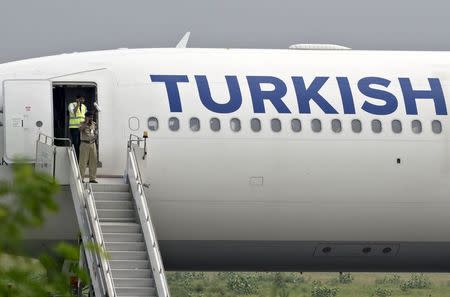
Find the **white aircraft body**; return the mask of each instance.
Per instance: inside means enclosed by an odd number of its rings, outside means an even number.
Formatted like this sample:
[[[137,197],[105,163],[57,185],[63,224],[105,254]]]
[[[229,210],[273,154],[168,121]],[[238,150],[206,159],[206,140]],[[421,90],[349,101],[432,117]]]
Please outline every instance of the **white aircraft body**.
[[[67,138],[67,105],[79,91],[86,95],[88,110],[96,103],[102,110],[98,112],[100,177],[123,176],[129,135],[149,131],[148,152],[144,177],[149,186],[148,198],[166,269],[198,270],[386,271],[450,271],[450,154],[449,147],[450,53],[334,50],[294,50],[195,49],[175,48],[171,49],[132,49],[67,54],[8,63],[0,65],[3,110],[2,155],[5,163],[10,163],[16,154],[34,159],[37,133]],[[74,240],[78,231],[69,189],[64,188],[58,198],[62,213],[50,217],[44,228],[28,235],[31,245],[45,245],[54,240]]]

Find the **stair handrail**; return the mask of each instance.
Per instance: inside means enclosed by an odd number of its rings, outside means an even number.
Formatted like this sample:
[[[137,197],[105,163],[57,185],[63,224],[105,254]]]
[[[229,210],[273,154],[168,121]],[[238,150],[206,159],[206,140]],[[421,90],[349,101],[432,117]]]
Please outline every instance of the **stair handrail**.
[[[35,161],[35,165],[39,164],[38,163],[39,143],[42,143],[48,146],[52,147],[53,152],[52,161],[52,178],[56,178],[55,170],[56,168],[56,157],[55,159],[56,152],[56,148],[55,141],[60,141],[65,142],[68,144],[66,145],[62,145],[59,147],[70,147],[72,146],[72,142],[70,138],[58,138],[47,135],[43,133],[39,133],[36,142],[35,154],[36,156]]]
[[[144,235],[144,239],[146,244],[157,292],[159,297],[170,297],[167,281],[165,274],[164,267],[157,239],[154,227],[151,218],[143,185],[141,176],[134,149],[134,142],[139,146],[141,142],[145,142],[145,140],[135,136],[138,139],[132,139],[131,135],[128,144],[127,169],[127,175],[136,205]]]
[[[85,243],[92,242],[97,246],[105,250],[105,246],[99,222],[94,200],[92,194],[92,189],[87,187],[83,183],[83,179],[80,172],[74,147],[72,145],[68,150],[69,161],[71,166],[71,177],[70,182],[74,204],[82,238]],[[112,278],[109,262],[105,258],[94,246],[94,250],[86,249],[86,255],[88,259],[88,264],[92,282],[96,293],[103,297],[115,297],[117,296]]]
[[[39,133],[38,136],[37,142],[41,142],[46,144],[48,145],[55,146],[55,141],[64,141],[68,143],[68,145],[64,145],[61,147],[70,147],[72,146],[72,142],[70,138],[61,138],[50,136],[46,134],[42,133]],[[44,138],[44,141],[41,140]],[[48,142],[50,139],[50,143]]]
[[[90,219],[93,224],[94,231],[96,239],[96,244],[100,247],[102,251],[106,251],[105,240],[104,242],[103,234],[101,230],[99,219],[98,212],[96,208],[95,199],[94,200],[92,185],[88,182],[87,187],[86,199],[88,206]],[[108,290],[113,292],[109,292],[109,296],[113,297],[118,296],[116,295],[114,282],[112,277],[112,273],[109,261],[105,257],[104,255],[99,255],[96,253],[97,256],[100,256],[100,259],[103,273],[105,273]]]
[[[70,179],[71,191],[78,222],[84,245],[91,240],[95,243],[97,243],[98,234],[89,219],[89,210],[92,210],[91,203],[87,200],[76,155],[75,150],[70,139],[68,138],[58,138],[47,135],[43,133],[39,133],[37,143],[40,142],[52,148],[53,152],[53,166],[55,161],[56,148],[55,141],[61,141],[67,144],[63,145],[59,145],[59,147],[66,147],[71,170]],[[104,270],[101,264],[102,258],[98,251],[87,248],[85,251],[92,282],[95,291],[99,296],[106,297],[116,297],[114,290],[109,290],[108,286],[108,282],[106,278],[101,276],[104,273],[98,273],[97,269]],[[36,157],[38,154],[38,146],[36,146]],[[55,172],[53,168],[53,177],[55,177]]]

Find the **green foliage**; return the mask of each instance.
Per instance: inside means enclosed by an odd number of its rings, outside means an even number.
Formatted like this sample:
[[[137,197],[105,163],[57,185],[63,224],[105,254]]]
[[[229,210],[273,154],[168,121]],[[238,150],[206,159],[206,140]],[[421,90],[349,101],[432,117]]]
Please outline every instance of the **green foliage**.
[[[400,289],[405,292],[409,290],[410,289],[426,289],[430,288],[432,284],[429,278],[427,277],[423,274],[412,274],[409,280],[405,281],[400,284]]]
[[[42,225],[44,221],[44,216],[47,211],[56,212],[58,208],[56,203],[52,197],[59,189],[57,183],[50,177],[44,174],[36,172],[30,165],[18,164],[14,164],[12,168],[14,177],[12,182],[4,181],[0,181],[0,252],[16,253],[20,246],[23,230],[27,228],[38,227]]]
[[[401,282],[400,276],[397,274],[390,274],[385,276],[381,279],[376,279],[375,282],[376,285],[399,285]]]
[[[207,289],[207,278],[205,272],[174,272],[168,274],[167,277],[168,282],[174,283],[175,285],[171,287],[172,294],[175,296],[202,296],[204,291]]]
[[[300,273],[285,273],[284,279],[286,283],[291,284],[302,284],[307,282],[304,276]]]
[[[274,285],[279,287],[290,284],[297,284],[306,283],[306,279],[305,278],[301,273],[293,272],[259,272],[255,273],[256,276],[258,281],[263,282],[268,282],[275,283]]]
[[[53,295],[69,296],[70,292],[69,276],[62,273],[59,262],[56,258],[58,257],[78,261],[79,248],[61,242],[54,248],[53,253],[57,257],[43,254],[37,260],[17,255],[23,255],[22,239],[24,230],[42,226],[45,220],[45,215],[49,212],[56,212],[59,208],[53,197],[58,192],[59,187],[52,177],[35,171],[30,165],[16,163],[12,166],[13,174],[13,181],[0,181],[0,296],[29,297],[47,297]],[[87,273],[78,269],[75,274],[85,282],[89,283],[89,278]]]
[[[181,272],[177,271],[179,272],[175,272],[168,274],[167,278],[168,280],[177,281],[185,281],[202,280],[206,280],[206,274],[203,272]]]
[[[290,290],[286,288],[281,288],[278,293],[278,296],[281,297],[289,297],[290,295]]]
[[[284,275],[279,272],[276,272],[274,278],[274,286],[277,288],[284,288],[286,284],[283,276]]]
[[[340,273],[338,279],[338,283],[341,284],[348,284],[352,283],[354,279],[351,273]]]
[[[334,278],[327,282],[328,284],[333,285],[343,285],[350,284],[352,283],[354,279],[351,273],[340,273],[338,277]]]
[[[287,297],[290,295],[290,291],[287,287],[288,283],[288,274],[284,273],[277,272],[273,274],[273,285],[272,292],[271,296],[280,297]]]
[[[392,296],[392,290],[390,289],[378,287],[376,289],[375,287],[374,295],[372,296],[381,297],[388,297]]]
[[[450,274],[426,274],[433,283],[431,289],[403,292],[399,289],[399,285],[390,284],[391,281],[386,281],[385,284],[375,285],[375,279],[379,282],[383,279],[386,274],[386,280],[394,280],[399,278],[402,280],[408,280],[411,274],[396,274],[400,277],[391,276],[394,274],[364,273],[360,274],[351,273],[355,278],[351,284],[346,285],[336,284],[336,286],[329,284],[327,280],[337,280],[337,273],[308,273],[303,274],[290,272],[283,272],[278,275],[274,272],[264,272],[250,273],[258,280],[258,289],[257,293],[249,295],[238,294],[229,289],[226,282],[229,273],[205,272],[202,277],[192,280],[192,290],[189,296],[181,287],[181,280],[185,279],[182,272],[168,272],[169,285],[172,297],[257,297],[311,297],[312,293],[312,288],[316,287],[314,291],[315,295],[331,295],[331,297],[379,297],[385,295],[388,297],[390,290],[392,294],[390,297],[410,296],[423,297],[436,296],[449,296],[449,287],[447,283],[450,278]],[[280,277],[284,282],[285,289],[281,288],[277,289],[274,288],[274,283],[279,281]],[[339,288],[339,292],[336,291],[336,296],[329,290],[316,288],[319,287],[324,287],[322,284],[330,288]],[[298,276],[302,279],[301,283],[288,282],[288,280],[296,279]],[[313,280],[321,280],[321,283]]]
[[[338,288],[331,288],[324,285],[319,281],[314,281],[312,285],[311,293],[311,297],[334,297],[336,296],[338,292]]]
[[[237,294],[245,295],[249,295],[254,294],[258,291],[257,280],[257,276],[253,273],[243,273],[227,272],[223,272],[225,273],[220,273],[220,277],[225,280],[227,287],[233,292]]]

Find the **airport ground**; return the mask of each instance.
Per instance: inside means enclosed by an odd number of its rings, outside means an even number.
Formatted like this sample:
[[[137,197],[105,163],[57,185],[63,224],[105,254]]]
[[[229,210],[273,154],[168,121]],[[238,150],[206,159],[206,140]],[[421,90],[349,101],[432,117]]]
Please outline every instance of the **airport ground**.
[[[227,272],[223,273],[211,272],[168,272],[168,279],[172,297],[217,297],[221,296],[228,297],[340,297],[404,297],[408,296],[417,297],[450,297],[450,274],[440,274],[382,273],[295,273],[241,273]]]

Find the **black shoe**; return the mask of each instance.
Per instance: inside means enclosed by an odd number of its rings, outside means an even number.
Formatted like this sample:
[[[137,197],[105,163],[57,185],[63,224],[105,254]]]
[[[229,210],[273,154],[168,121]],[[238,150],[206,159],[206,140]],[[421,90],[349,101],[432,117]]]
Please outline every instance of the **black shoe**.
[[[99,183],[95,180],[90,180],[89,183]]]

